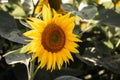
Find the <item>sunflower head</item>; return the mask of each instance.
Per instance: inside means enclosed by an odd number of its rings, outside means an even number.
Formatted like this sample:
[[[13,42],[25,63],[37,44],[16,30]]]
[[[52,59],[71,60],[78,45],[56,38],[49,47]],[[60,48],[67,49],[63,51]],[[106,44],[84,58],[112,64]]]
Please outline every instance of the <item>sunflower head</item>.
[[[120,8],[120,0],[118,0],[115,5],[116,8]]]
[[[71,52],[75,53],[79,53],[79,51],[75,48],[79,46],[74,42],[78,42],[82,41],[78,39],[77,36],[78,35],[73,34],[74,24],[75,17],[70,17],[70,13],[63,15],[56,13],[57,12],[53,10],[54,13],[52,15],[51,9],[45,5],[43,5],[42,13],[43,19],[43,20],[36,18],[30,18],[30,21],[26,21],[31,25],[32,29],[32,30],[25,32],[24,35],[29,38],[31,38],[30,43],[28,45],[27,51],[31,53],[32,51],[34,54],[31,60],[34,60],[37,56],[38,58],[39,65],[38,68],[41,68],[46,67],[48,71],[49,70],[54,70],[56,68],[61,69],[62,65],[65,63],[65,64],[69,63],[69,60],[72,60],[73,62],[73,56],[72,58]]]
[[[51,8],[55,9],[57,12],[61,7],[61,2],[62,4],[61,0],[48,0],[49,3]]]
[[[101,0],[96,0],[97,5],[98,4],[101,4]]]
[[[51,5],[50,6],[50,8],[52,8],[58,12],[59,13],[63,13],[64,14],[65,13],[63,9],[61,7],[62,1],[60,0],[39,0],[37,5],[35,9],[35,14],[39,13],[42,9],[42,5],[40,4],[43,4],[47,6]]]

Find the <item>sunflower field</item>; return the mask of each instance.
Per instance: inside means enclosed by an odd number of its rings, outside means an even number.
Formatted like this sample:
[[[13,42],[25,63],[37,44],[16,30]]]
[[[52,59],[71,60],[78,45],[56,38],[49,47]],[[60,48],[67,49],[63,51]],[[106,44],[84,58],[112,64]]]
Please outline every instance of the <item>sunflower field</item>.
[[[119,80],[120,76],[120,0],[0,0],[0,80]]]

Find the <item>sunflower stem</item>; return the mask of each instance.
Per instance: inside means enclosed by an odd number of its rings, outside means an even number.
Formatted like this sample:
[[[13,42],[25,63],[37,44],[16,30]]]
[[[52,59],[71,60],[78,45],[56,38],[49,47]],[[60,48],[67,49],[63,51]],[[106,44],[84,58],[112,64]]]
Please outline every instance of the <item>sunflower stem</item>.
[[[38,70],[38,68],[34,71],[33,78],[33,80]]]
[[[28,80],[34,80],[34,75],[35,77],[34,73],[35,65],[35,60],[34,60],[30,62],[30,68],[29,73]]]
[[[26,65],[27,69],[28,80],[30,79],[30,76],[29,65]]]

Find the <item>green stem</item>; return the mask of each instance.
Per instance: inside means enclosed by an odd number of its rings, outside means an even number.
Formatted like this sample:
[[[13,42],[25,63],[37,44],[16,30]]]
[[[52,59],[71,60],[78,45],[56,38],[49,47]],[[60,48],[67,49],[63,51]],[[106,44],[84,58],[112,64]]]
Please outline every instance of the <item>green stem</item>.
[[[27,69],[28,80],[30,79],[30,74],[28,73],[30,73],[29,69],[29,65],[26,65]]]
[[[75,5],[76,0],[73,0],[73,6],[72,4],[73,8],[74,10],[75,8],[76,3]]]
[[[34,75],[35,77],[34,73],[35,67],[35,60],[34,60],[30,62],[30,66],[29,73],[28,80],[34,80]]]
[[[34,78],[38,70],[38,68],[34,71],[33,78]]]

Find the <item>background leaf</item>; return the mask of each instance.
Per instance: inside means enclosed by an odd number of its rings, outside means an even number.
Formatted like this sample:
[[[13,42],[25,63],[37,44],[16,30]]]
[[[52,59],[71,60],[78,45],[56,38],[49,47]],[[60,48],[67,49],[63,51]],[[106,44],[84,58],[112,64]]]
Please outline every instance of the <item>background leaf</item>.
[[[120,21],[119,23],[120,19],[120,14],[119,14],[112,10],[101,10],[100,12],[101,22],[106,25],[114,27],[115,26],[119,27],[120,25]]]
[[[28,39],[24,37],[23,36],[20,30],[16,28],[18,27],[17,26],[16,22],[13,17],[6,12],[5,12],[1,10],[0,11],[0,36],[2,36],[2,37],[11,41],[23,44],[24,44],[28,43],[24,40]]]
[[[0,8],[4,11],[8,12],[15,18],[19,18],[24,17],[28,14],[26,14],[24,9],[23,8],[22,4],[21,4],[20,0],[9,0],[9,2],[8,3],[4,3],[0,5]]]
[[[97,11],[97,8],[94,6],[90,5],[88,6],[83,8],[81,11],[73,13],[80,17],[84,19],[92,19],[95,15]]]
[[[11,51],[2,56],[5,57],[5,60],[6,60],[7,64],[16,64],[16,63],[23,63],[23,64],[28,65],[31,57],[31,56],[25,53],[21,53],[21,49],[17,49],[17,50]],[[21,53],[21,54],[20,53]]]
[[[75,76],[61,76],[55,79],[53,80],[82,80],[82,79],[74,77]]]
[[[114,72],[120,74],[120,55],[116,55],[114,56],[102,58],[101,59],[96,62],[109,70]]]

